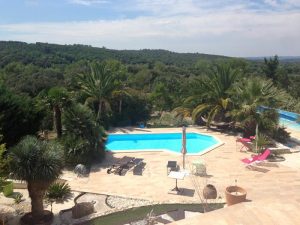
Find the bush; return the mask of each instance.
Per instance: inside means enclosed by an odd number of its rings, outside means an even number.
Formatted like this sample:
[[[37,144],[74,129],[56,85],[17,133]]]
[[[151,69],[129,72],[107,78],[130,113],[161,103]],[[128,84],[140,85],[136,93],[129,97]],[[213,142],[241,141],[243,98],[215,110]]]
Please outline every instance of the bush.
[[[14,202],[17,204],[19,204],[22,200],[23,202],[23,194],[19,193],[17,193],[12,197],[14,198]]]
[[[289,139],[290,137],[290,133],[286,131],[286,128],[284,127],[278,127],[273,133],[273,138],[277,141],[282,143],[286,143]]]
[[[185,119],[187,118],[175,117],[177,116],[173,113],[168,112],[164,112],[159,119],[155,119],[150,122],[154,123],[150,126],[153,127],[176,127],[187,126],[193,124],[193,121],[191,120]]]
[[[69,185],[70,184],[64,183],[60,183],[56,182],[56,183],[51,184],[47,190],[45,197],[49,200],[58,201],[62,201],[67,199],[70,198],[71,194],[71,189]]]
[[[2,184],[2,191],[4,195],[5,196],[7,197],[13,194],[13,182],[11,181],[4,181]]]
[[[135,125],[139,122],[144,122],[148,120],[150,116],[150,106],[147,101],[145,97],[141,96],[141,94],[139,93],[133,93],[130,97],[126,96],[123,100],[122,107],[122,112],[120,113],[118,112],[119,108],[119,103],[118,99],[113,99],[113,102],[111,106],[113,113],[111,120],[111,124],[114,126],[130,126]]]
[[[78,137],[73,134],[66,134],[61,140],[61,142],[64,147],[64,158],[67,165],[85,164],[89,162],[90,161],[89,150],[90,146],[87,140],[84,139],[80,137]]]
[[[97,123],[94,115],[92,111],[87,107],[81,104],[77,104],[67,109],[64,114],[63,121],[64,126],[66,130],[65,133],[66,134],[62,142],[64,146],[65,156],[65,160],[75,165],[79,163],[88,164],[92,163],[94,161],[98,161],[102,159],[105,154],[104,147],[104,143],[106,136],[104,129]]]
[[[9,174],[9,160],[10,160],[7,155],[7,151],[5,145],[6,144],[0,144],[0,177],[7,177]],[[1,135],[0,137],[0,142],[1,140]]]
[[[38,131],[43,115],[39,110],[34,107],[34,102],[30,99],[26,97],[17,95],[8,90],[2,85],[0,83],[0,107],[1,111],[0,116],[1,131],[3,135],[3,142],[10,146],[18,142],[20,138],[26,135],[30,134],[34,134]]]

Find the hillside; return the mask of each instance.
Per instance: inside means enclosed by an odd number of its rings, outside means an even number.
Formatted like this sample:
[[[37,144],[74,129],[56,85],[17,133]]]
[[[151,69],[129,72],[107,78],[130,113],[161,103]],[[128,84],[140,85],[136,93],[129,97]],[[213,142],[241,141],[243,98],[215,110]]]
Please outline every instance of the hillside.
[[[96,60],[115,59],[127,64],[139,64],[161,62],[167,65],[186,66],[194,65],[199,59],[204,59],[211,60],[229,58],[229,57],[214,55],[195,53],[177,53],[165,50],[152,50],[148,49],[138,50],[115,50],[103,48],[93,47],[85,45],[63,45],[43,43],[29,44],[22,42],[4,41],[0,41],[0,67],[3,67],[13,61],[18,61],[27,64],[33,64],[44,67],[48,67],[54,64],[69,64],[81,60]]]

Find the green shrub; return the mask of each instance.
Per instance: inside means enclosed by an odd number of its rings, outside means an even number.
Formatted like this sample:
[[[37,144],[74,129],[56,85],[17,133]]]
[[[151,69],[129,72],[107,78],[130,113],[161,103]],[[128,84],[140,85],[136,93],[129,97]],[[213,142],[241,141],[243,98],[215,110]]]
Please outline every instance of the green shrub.
[[[67,165],[85,164],[89,162],[90,161],[89,150],[90,147],[88,141],[80,137],[76,136],[73,134],[66,134],[61,140],[62,144],[64,147],[64,158]]]
[[[273,138],[277,141],[282,143],[286,143],[289,139],[290,137],[290,133],[286,131],[286,128],[284,127],[278,127],[273,133]]]
[[[10,160],[8,156],[7,155],[7,151],[5,147],[5,144],[0,144],[0,177],[7,177],[9,173],[9,162]],[[1,136],[0,138],[1,140]]]
[[[22,197],[23,199],[23,194],[19,193],[17,193],[12,197],[14,198],[14,202],[17,204],[18,204],[22,201],[23,201]]]
[[[71,189],[69,185],[70,184],[64,183],[60,183],[56,182],[56,183],[51,184],[48,189],[46,193],[46,199],[56,201],[62,201],[67,199],[70,198],[71,194]]]
[[[189,120],[185,118],[177,117],[176,116],[174,113],[166,112],[164,112],[159,119],[155,119],[151,121],[150,120],[150,124],[152,121],[153,126],[152,124],[151,127],[176,127],[187,126],[193,124],[192,120]]]
[[[106,135],[103,127],[99,125],[96,121],[95,115],[93,113],[89,108],[80,104],[78,104],[68,108],[65,112],[63,119],[64,123],[63,123],[66,130],[65,133],[64,141],[62,142],[65,148],[65,160],[70,162],[74,161],[74,164],[81,163],[86,163],[90,164],[94,161],[98,161],[102,159],[105,154],[104,147],[104,143]]]
[[[43,114],[40,110],[34,107],[34,101],[30,98],[15,94],[0,84],[0,105],[1,113],[0,117],[1,131],[3,135],[3,141],[9,146],[16,144],[20,139],[22,137],[29,134],[35,134],[39,129]]]
[[[9,181],[6,181],[2,183],[2,189],[4,196],[8,197],[9,196],[13,194],[13,182]]]

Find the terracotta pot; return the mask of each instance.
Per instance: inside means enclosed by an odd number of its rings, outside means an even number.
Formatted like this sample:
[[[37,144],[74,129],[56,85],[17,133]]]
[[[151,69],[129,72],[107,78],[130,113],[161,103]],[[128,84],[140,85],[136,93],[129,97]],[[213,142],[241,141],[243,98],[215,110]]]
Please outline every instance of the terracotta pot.
[[[203,197],[206,199],[216,199],[217,197],[217,191],[215,187],[213,185],[209,184],[205,186],[203,190]]]
[[[243,202],[246,200],[246,196],[247,194],[246,190],[238,186],[228,186],[225,190],[225,192],[226,202],[228,206]]]

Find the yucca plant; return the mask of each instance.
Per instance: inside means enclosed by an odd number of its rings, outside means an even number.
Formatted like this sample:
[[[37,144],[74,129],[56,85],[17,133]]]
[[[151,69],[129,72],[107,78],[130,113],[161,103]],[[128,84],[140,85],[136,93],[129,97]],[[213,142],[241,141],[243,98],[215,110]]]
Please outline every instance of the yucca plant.
[[[62,201],[67,199],[71,197],[71,189],[68,183],[64,182],[65,183],[60,183],[56,182],[56,183],[51,184],[47,190],[46,195],[45,194],[46,199],[56,201]]]
[[[32,219],[31,224],[38,224],[44,217],[43,197],[47,189],[51,184],[54,181],[60,176],[63,168],[63,164],[62,147],[58,143],[42,141],[33,136],[26,136],[13,148],[11,149],[9,154],[11,158],[10,165],[10,170],[14,178],[25,181],[27,182],[29,195],[31,199],[31,213]],[[29,214],[24,214],[24,219],[27,215],[29,219]]]
[[[264,134],[260,134],[256,136],[254,141],[254,145],[255,147],[256,145],[257,149],[255,149],[257,153],[259,153],[263,152],[266,147],[271,144],[271,142],[269,138],[265,135]]]

